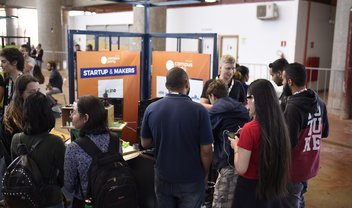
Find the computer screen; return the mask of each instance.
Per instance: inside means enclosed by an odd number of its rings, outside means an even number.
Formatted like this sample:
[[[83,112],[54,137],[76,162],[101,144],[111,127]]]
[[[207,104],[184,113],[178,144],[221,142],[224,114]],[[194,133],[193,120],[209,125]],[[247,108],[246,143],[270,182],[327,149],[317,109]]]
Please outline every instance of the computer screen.
[[[114,119],[115,121],[122,120],[123,120],[123,100],[125,99],[121,98],[108,98],[109,105],[110,104],[114,106]],[[103,102],[103,98],[99,98],[102,100]]]

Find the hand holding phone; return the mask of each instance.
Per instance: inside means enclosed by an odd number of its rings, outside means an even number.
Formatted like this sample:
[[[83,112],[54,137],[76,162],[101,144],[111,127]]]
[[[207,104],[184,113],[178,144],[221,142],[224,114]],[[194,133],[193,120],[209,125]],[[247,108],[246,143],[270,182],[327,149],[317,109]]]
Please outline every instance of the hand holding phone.
[[[236,132],[227,131],[226,134],[227,136],[233,139],[235,139],[236,135],[237,137]]]

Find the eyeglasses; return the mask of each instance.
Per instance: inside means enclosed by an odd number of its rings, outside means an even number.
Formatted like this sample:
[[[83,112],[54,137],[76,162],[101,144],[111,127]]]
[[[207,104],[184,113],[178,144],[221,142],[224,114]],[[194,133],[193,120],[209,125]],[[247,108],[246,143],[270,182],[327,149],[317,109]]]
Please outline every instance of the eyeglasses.
[[[253,95],[249,95],[245,98],[248,99],[252,99],[253,97]]]

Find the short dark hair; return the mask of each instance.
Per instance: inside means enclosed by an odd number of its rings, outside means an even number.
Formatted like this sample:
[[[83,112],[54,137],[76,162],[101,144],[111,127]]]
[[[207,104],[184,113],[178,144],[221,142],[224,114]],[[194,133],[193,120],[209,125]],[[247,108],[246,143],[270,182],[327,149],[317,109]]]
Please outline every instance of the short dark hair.
[[[306,70],[305,66],[299,63],[291,63],[293,64],[289,64],[285,67],[286,79],[291,79],[294,83],[296,85],[299,87],[305,86],[306,82]]]
[[[184,69],[183,69],[179,67],[175,67],[171,69],[170,69],[166,77],[166,86],[168,90],[179,90],[183,89],[185,80],[188,80],[188,76]]]
[[[24,58],[21,52],[16,48],[5,48],[1,50],[0,56],[4,57],[11,63],[13,63],[14,61],[18,61],[17,62],[16,66],[19,71],[23,71],[24,67]]]
[[[288,66],[288,63],[286,59],[285,58],[281,58],[274,61],[274,62],[269,64],[269,66],[272,70],[273,73],[276,73],[280,71],[282,72],[284,69],[287,64]]]
[[[249,75],[249,71],[248,67],[244,66],[245,65],[241,65],[236,67],[236,71],[240,72],[242,76]]]
[[[85,96],[79,97],[77,104],[77,109],[80,116],[84,116],[86,113],[89,117],[88,121],[85,124],[80,130],[80,136],[84,136],[88,134],[101,134],[108,133],[107,118],[107,114],[105,109],[103,105],[97,97],[89,95]]]
[[[55,127],[55,118],[49,104],[48,100],[46,96],[40,92],[36,92],[36,93],[29,95],[24,102],[23,109],[23,123],[24,125],[23,130],[25,134],[30,135],[37,134],[45,132],[48,132]]]
[[[225,82],[221,79],[216,79],[210,83],[206,92],[206,94],[207,98],[210,94],[212,94],[217,98],[227,97],[228,95],[228,88]]]
[[[93,48],[92,44],[87,44],[86,48],[90,50],[93,50]]]
[[[32,51],[31,50],[29,45],[27,44],[23,44],[22,43],[21,48],[23,48],[28,52]]]
[[[48,61],[49,66],[50,64],[51,69],[56,70],[57,66],[55,61]]]

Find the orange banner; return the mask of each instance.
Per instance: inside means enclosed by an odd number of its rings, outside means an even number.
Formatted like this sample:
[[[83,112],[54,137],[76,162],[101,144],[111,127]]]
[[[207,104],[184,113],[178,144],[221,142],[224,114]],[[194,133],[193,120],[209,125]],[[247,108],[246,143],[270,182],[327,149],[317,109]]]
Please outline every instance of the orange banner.
[[[170,52],[158,51],[154,51],[152,54],[153,67],[152,74],[152,98],[160,97],[164,94],[165,88],[163,89],[163,85],[167,73],[171,68],[176,67],[180,67],[184,69],[187,73],[191,81],[193,80],[195,84],[192,85],[192,82],[191,83],[191,92],[192,90],[196,91],[189,96],[194,100],[199,100],[201,89],[205,82],[210,78],[210,74],[211,56],[208,54]]]
[[[94,51],[90,52],[77,52],[77,67],[78,97],[84,95],[92,95],[102,97],[103,92],[107,92],[110,98],[123,98],[123,121],[128,122],[127,126],[131,128],[128,128],[124,128],[122,136],[124,140],[134,143],[136,142],[136,132],[130,129],[137,130],[138,108],[138,102],[140,98],[140,52],[122,51]]]

